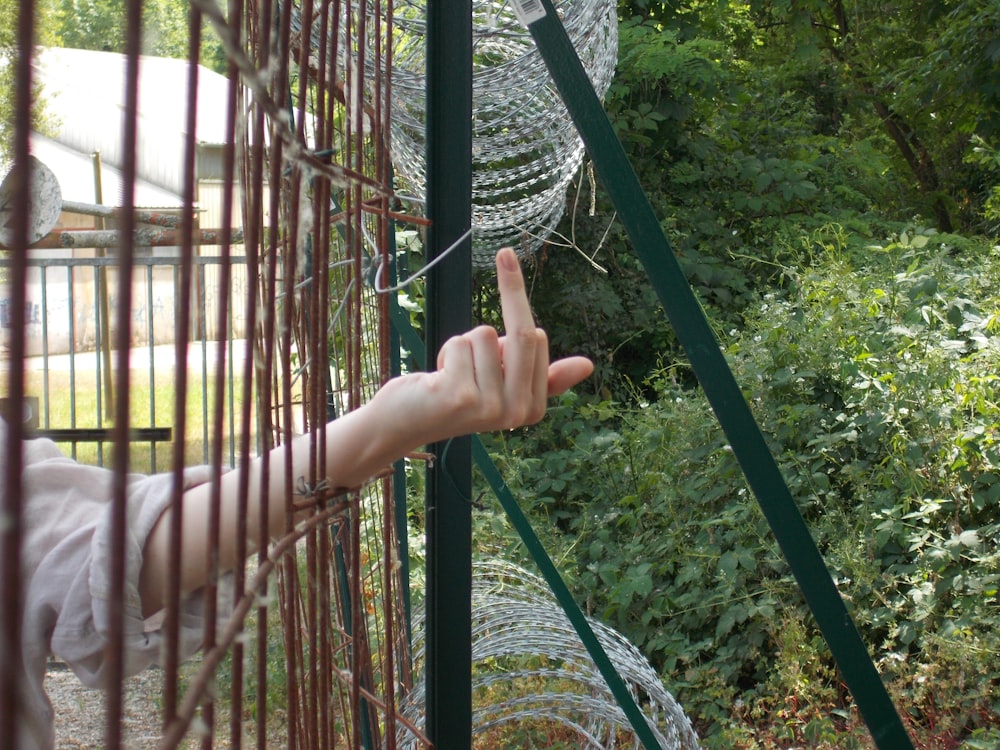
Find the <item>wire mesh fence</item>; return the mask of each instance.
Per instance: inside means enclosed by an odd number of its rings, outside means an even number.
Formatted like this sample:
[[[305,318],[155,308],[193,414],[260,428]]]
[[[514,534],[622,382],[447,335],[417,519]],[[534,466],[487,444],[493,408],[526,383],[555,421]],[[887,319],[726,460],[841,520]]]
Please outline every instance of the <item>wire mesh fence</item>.
[[[187,64],[166,66],[142,56],[142,0],[126,1],[124,53],[51,53],[33,48],[35,4],[20,3],[17,32],[16,115],[10,154],[0,300],[4,374],[3,631],[0,646],[0,746],[43,747],[75,740],[53,737],[42,684],[53,663],[24,657],[24,643],[36,643],[19,614],[36,563],[18,551],[31,540],[32,449],[22,450],[23,440],[54,437],[75,465],[106,468],[82,478],[99,483],[106,517],[93,533],[107,539],[106,616],[97,672],[80,676],[103,690],[102,747],[138,742],[125,722],[125,677],[140,665],[132,646],[137,630],[155,649],[162,679],[153,705],[160,731],[149,746],[371,747],[395,744],[397,694],[410,686],[405,576],[399,553],[395,475],[391,470],[361,489],[326,488],[322,426],[361,406],[394,369],[385,298],[374,286],[390,287],[392,222],[407,222],[405,211],[392,204],[388,150],[391,47],[367,42],[390,35],[392,11],[377,3],[236,1],[225,8],[210,0],[190,4]],[[134,616],[129,603],[134,473],[158,473],[176,510],[192,464],[205,464],[209,493],[204,582],[194,594],[169,584],[160,611]],[[81,65],[122,73],[94,85],[121,90],[118,118],[80,128],[77,116],[42,134],[30,116],[40,80]],[[238,476],[241,499],[260,481],[264,515],[291,497],[282,534],[255,537],[246,502],[238,503],[235,566],[220,563],[222,474]],[[70,189],[69,164],[99,153],[120,188],[112,203]],[[277,495],[268,498],[269,455],[305,434],[305,470],[283,470]],[[228,55],[224,85],[198,64],[203,29],[218,36]],[[181,575],[184,521],[171,521],[170,569]],[[208,156],[198,123],[207,119],[222,123],[220,142]],[[45,154],[56,184],[35,177],[33,154]],[[142,190],[169,182],[176,186],[168,197]],[[306,46],[292,20],[315,31]]]

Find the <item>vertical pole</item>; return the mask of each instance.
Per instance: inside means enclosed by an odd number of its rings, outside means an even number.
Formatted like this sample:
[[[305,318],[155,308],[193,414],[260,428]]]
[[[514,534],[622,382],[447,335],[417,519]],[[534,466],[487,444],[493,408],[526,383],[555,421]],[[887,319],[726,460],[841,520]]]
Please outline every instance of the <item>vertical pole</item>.
[[[114,410],[114,393],[111,345],[110,310],[108,286],[108,266],[101,266],[99,273],[99,287],[98,291],[99,303],[99,322],[102,342],[101,361],[103,369],[104,416],[98,415],[99,420],[113,421],[115,417]],[[103,192],[102,161],[100,151],[94,151],[91,155],[93,164],[95,203],[103,206]],[[100,230],[106,229],[104,217],[95,216],[95,227]],[[107,253],[105,248],[97,248],[97,257],[105,257]]]
[[[111,519],[111,581],[109,595],[109,632],[106,645],[105,718],[105,747],[116,748],[121,746],[124,710],[122,685],[125,675],[125,623],[127,507],[129,456],[130,403],[129,358],[131,339],[132,282],[135,263],[135,207],[137,168],[139,82],[143,0],[128,0],[125,9],[126,19],[124,109],[122,141],[122,214],[119,226],[118,293],[115,367],[120,376],[115,399],[115,411]]]
[[[457,750],[471,747],[471,503],[471,440],[466,437],[430,447],[440,459],[428,470],[426,509],[427,538],[426,731],[435,747]],[[427,210],[431,225],[428,234],[428,260],[434,260],[467,232],[471,222],[472,70],[471,0],[427,0]],[[451,336],[464,332],[471,326],[471,240],[467,237],[455,251],[431,269],[427,281],[427,337],[428,367],[433,366],[440,347]]]
[[[21,643],[21,618],[23,595],[21,580],[22,505],[21,494],[24,377],[26,280],[29,228],[32,202],[30,192],[29,144],[32,110],[32,46],[35,34],[35,4],[29,0],[20,4],[17,21],[18,54],[15,61],[14,156],[13,177],[16,181],[10,223],[11,271],[9,275],[11,312],[10,367],[6,384],[7,412],[0,414],[7,422],[7,444],[0,447],[6,455],[0,459],[0,605],[0,746],[11,747],[17,743],[19,702],[21,697],[18,686],[22,676]]]

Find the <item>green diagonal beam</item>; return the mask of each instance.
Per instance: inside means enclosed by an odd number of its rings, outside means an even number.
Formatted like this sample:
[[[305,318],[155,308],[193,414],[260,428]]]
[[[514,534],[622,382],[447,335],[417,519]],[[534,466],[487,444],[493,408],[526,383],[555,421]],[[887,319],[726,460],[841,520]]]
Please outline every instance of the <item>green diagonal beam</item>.
[[[684,274],[568,37],[549,0],[531,0],[524,5],[544,7],[544,16],[529,23],[530,31],[567,108],[581,136],[695,372],[823,634],[879,750],[913,750],[910,739],[772,455],[699,304]]]

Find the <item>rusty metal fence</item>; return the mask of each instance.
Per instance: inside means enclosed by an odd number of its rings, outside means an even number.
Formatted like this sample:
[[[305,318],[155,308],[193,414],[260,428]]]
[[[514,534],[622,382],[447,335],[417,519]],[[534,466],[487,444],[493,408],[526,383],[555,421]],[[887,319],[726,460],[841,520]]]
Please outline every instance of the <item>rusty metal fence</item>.
[[[189,55],[177,68],[143,57],[143,0],[124,2],[124,48],[114,60],[36,48],[38,8],[29,0],[18,5],[15,42],[5,53],[15,81],[8,177],[4,182],[0,244],[0,344],[6,365],[0,385],[6,431],[0,492],[0,747],[45,747],[50,740],[24,736],[23,645],[27,636],[20,610],[28,589],[22,549],[31,488],[21,485],[26,439],[52,437],[80,464],[106,466],[109,475],[110,613],[103,662],[102,747],[264,747],[301,748],[425,746],[419,729],[395,708],[411,684],[407,629],[405,545],[397,528],[399,468],[350,495],[324,488],[321,426],[362,405],[394,371],[386,295],[396,226],[421,226],[392,195],[388,153],[393,9],[378,2],[232,0],[225,9],[213,0],[194,0],[188,9]],[[130,475],[137,472],[171,476],[171,509],[180,508],[183,471],[192,464],[207,465],[213,477],[233,471],[239,482],[235,568],[224,572],[218,562],[220,482],[211,480],[201,613],[200,656],[185,662],[180,634],[187,616],[178,583],[163,593],[164,609],[142,625],[162,634],[161,691],[148,705],[158,731],[153,739],[131,736],[125,712],[129,655],[126,648],[127,534]],[[252,461],[302,434],[311,434],[309,471],[282,477],[284,492],[271,502],[311,504],[306,521],[289,513],[280,539],[246,538]],[[64,118],[65,140],[36,130],[37,114],[59,79],[87,65],[118,71],[121,97],[115,122],[93,128],[96,110]],[[119,181],[113,205],[62,194],[38,165],[42,154],[53,174],[69,168],[71,145],[86,159],[97,153]],[[213,78],[199,63],[203,32],[219,40],[226,52],[226,76]],[[220,134],[214,147],[203,142],[206,99],[214,103]],[[171,520],[170,567],[181,567],[182,522]],[[85,140],[103,129],[116,135],[100,150]],[[177,172],[173,196],[164,198],[162,170]],[[160,130],[176,113],[171,154]],[[74,739],[56,736],[57,747]]]

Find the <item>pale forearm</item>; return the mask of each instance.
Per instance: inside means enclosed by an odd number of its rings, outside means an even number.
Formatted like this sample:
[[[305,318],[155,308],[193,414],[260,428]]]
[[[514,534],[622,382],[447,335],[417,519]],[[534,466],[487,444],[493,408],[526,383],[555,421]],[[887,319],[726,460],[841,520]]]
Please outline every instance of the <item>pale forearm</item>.
[[[584,358],[572,357],[550,364],[546,335],[535,326],[516,256],[509,248],[498,253],[497,270],[506,334],[502,339],[494,329],[482,326],[446,342],[439,353],[435,371],[409,374],[387,382],[369,404],[325,426],[326,447],[319,471],[330,488],[351,488],[359,485],[395,460],[424,445],[459,435],[512,428],[539,421],[544,414],[547,397],[560,394],[592,373],[592,364]],[[231,569],[237,562],[240,472],[231,472],[220,478],[220,532],[218,540],[210,538],[211,486],[201,486],[184,493],[179,575],[182,591],[193,591],[205,583],[208,551],[215,549],[221,570]],[[311,484],[310,436],[295,439],[290,449],[280,446],[268,454],[266,490],[262,485],[264,458],[252,463],[246,502],[247,542],[252,548],[261,538],[261,507],[267,502],[266,539],[275,538],[285,532],[290,504],[297,500],[294,491],[300,480]],[[144,610],[149,614],[161,608],[169,561],[171,514],[169,510],[160,520],[147,542],[140,586]]]
[[[379,395],[369,404],[325,426],[325,462],[316,462],[328,487],[345,489],[357,487],[397,459],[423,445],[416,431],[391,422],[392,400]],[[210,539],[211,484],[199,485],[182,495],[182,524],[179,560],[180,590],[185,594],[206,584],[208,570],[207,551],[214,548],[221,572],[233,569],[237,565],[240,471],[236,470],[220,476],[218,539]],[[265,542],[279,537],[286,531],[287,515],[292,503],[303,498],[296,494],[302,482],[312,484],[310,471],[313,443],[319,436],[302,435],[292,440],[290,452],[286,446],[277,446],[264,458],[254,459],[250,465],[245,512],[246,516],[248,551],[255,550],[261,539],[261,513],[266,502],[268,515]],[[163,515],[148,538],[140,585],[144,612],[151,615],[166,605],[163,598],[168,573],[172,510]],[[292,493],[287,490],[289,452],[291,456]],[[266,492],[262,482],[266,460],[268,477]]]

